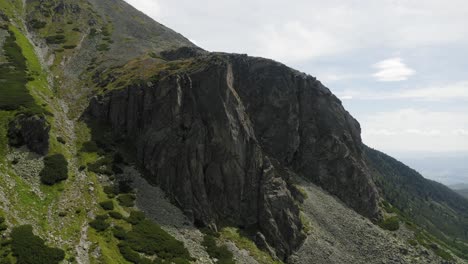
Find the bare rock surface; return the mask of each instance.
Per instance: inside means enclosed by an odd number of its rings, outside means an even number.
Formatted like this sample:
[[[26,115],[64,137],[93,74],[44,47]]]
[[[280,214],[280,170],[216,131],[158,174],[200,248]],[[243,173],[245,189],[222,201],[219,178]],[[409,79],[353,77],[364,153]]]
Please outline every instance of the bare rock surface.
[[[290,257],[288,262],[295,264],[348,263],[373,263],[377,264],[384,263],[444,263],[439,257],[435,256],[433,252],[421,247],[413,247],[408,244],[405,236],[383,230],[345,205],[335,197],[328,194],[322,189],[303,180],[301,186],[308,196],[303,205],[303,211],[311,223],[311,231],[301,248]]]

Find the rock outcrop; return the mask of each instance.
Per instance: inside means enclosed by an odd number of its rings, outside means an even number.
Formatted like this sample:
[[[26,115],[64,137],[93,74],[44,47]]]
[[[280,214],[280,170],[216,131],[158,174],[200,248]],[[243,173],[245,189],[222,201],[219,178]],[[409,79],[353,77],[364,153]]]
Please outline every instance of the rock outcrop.
[[[179,69],[176,73],[162,72],[158,77],[144,83],[109,92],[103,96],[93,98],[85,115],[88,120],[108,123],[117,136],[133,142],[138,162],[148,172],[150,181],[161,186],[195,223],[215,227],[218,222],[228,223],[247,228],[254,227],[264,235],[267,243],[275,249],[277,256],[283,259],[292,253],[302,242],[304,238],[297,203],[291,194],[286,167],[320,184],[362,214],[371,218],[378,218],[377,193],[361,156],[361,145],[359,125],[342,107],[340,101],[315,79],[273,61],[240,55],[210,54],[195,58],[190,67]]]
[[[34,115],[30,116],[23,114],[19,114],[15,119],[10,122],[8,132],[9,144],[14,147],[20,147],[25,145],[32,151],[40,155],[44,155],[47,154],[49,147],[49,136],[50,126],[43,116]]]

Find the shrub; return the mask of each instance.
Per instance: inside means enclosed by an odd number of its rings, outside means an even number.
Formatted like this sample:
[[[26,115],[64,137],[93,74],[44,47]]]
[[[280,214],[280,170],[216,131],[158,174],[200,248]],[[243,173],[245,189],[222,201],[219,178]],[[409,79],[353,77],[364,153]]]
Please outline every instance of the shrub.
[[[66,42],[66,39],[64,35],[60,34],[56,35],[54,35],[46,37],[46,39],[45,39],[47,44],[61,44]]]
[[[100,215],[96,216],[95,220],[92,221],[88,224],[98,232],[106,230],[110,225],[110,224],[106,222],[106,221],[108,217],[107,215]]]
[[[54,155],[48,156],[44,158],[44,167],[40,173],[40,178],[42,182],[47,185],[52,185],[56,183],[68,179],[68,162],[62,154],[56,154]]]
[[[128,193],[133,192],[133,190],[132,185],[131,187],[132,181],[129,179],[122,179],[118,181],[118,192],[121,193]]]
[[[129,223],[133,225],[136,225],[145,219],[145,214],[143,212],[139,211],[133,211],[129,214],[131,215],[125,220]]]
[[[111,211],[107,214],[109,214],[109,216],[115,219],[120,220],[118,219],[123,219],[123,215],[120,213],[115,211]]]
[[[125,240],[125,244],[135,251],[147,254],[148,255],[156,255],[163,259],[171,261],[174,259],[179,259],[179,263],[188,264],[191,258],[189,253],[182,242],[177,240],[165,231],[158,225],[146,219],[144,219],[133,226],[131,231],[127,232],[127,239]]]
[[[88,170],[97,173],[107,175],[112,175],[112,170],[110,169],[111,165],[111,157],[105,156],[107,157],[102,158],[97,161],[93,163],[89,163],[88,166]]]
[[[98,204],[105,210],[113,210],[114,208],[114,204],[112,200],[109,200],[101,202]]]
[[[66,142],[64,138],[59,136],[56,138],[58,142],[62,144],[66,144]]]
[[[114,198],[117,193],[114,186],[104,186],[103,189],[104,193],[106,193],[109,198]]]
[[[393,217],[388,218],[379,223],[379,226],[384,229],[391,231],[395,231],[399,229],[399,219],[397,216],[393,216]]]
[[[11,246],[14,255],[17,259],[17,263],[26,264],[48,263],[52,264],[61,262],[64,258],[65,254],[63,250],[46,246],[43,240],[39,237],[34,235],[32,231],[32,227],[29,225],[25,225],[14,228],[11,234],[12,241]]]
[[[127,237],[127,233],[125,229],[119,226],[115,226],[112,231],[114,236],[115,237],[120,240],[125,240]]]
[[[134,206],[134,202],[136,198],[135,195],[131,194],[122,194],[118,196],[117,199],[118,200],[120,205],[126,207],[132,207]]]
[[[63,48],[66,49],[72,49],[76,48],[76,45],[64,45]]]
[[[101,43],[103,44],[98,45],[97,50],[100,51],[107,51],[111,48],[109,48],[109,44],[105,43]]]
[[[217,263],[222,264],[235,264],[232,252],[229,251],[225,245],[221,246],[217,246],[214,236],[209,235],[205,235],[202,244],[206,249],[211,258],[215,258],[219,260],[218,261]]]
[[[145,264],[152,264],[153,262],[151,260],[141,257],[138,253],[133,250],[127,245],[125,243],[121,243],[120,245],[119,243],[119,250],[122,256],[128,261],[132,263]]]
[[[8,30],[9,34],[5,39],[3,47],[4,55],[8,63],[4,63],[0,64],[0,78],[2,81],[0,87],[0,110],[16,110],[22,107],[29,109],[38,108],[33,98],[26,87],[28,76],[26,72],[27,71],[26,60],[19,45],[16,42],[16,38],[14,33]]]
[[[97,152],[99,151],[99,149],[97,145],[94,141],[88,141],[84,143],[83,144],[81,150],[83,152],[90,152],[88,153]]]
[[[34,19],[29,22],[29,23],[32,28],[37,29],[41,29],[45,27],[47,23],[43,21],[40,21],[36,19]]]

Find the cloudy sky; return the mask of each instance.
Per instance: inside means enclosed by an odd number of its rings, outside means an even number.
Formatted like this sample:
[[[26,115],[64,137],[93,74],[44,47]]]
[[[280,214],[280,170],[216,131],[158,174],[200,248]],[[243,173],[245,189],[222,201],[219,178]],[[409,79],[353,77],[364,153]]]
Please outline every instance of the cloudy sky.
[[[468,1],[464,0],[295,0],[251,0],[247,1],[229,0],[126,0],[131,4],[161,23],[181,33],[205,50],[244,53],[251,55],[272,58],[316,77],[341,98],[346,108],[360,121],[363,131],[363,140],[370,146],[397,156],[412,152],[468,152]]]

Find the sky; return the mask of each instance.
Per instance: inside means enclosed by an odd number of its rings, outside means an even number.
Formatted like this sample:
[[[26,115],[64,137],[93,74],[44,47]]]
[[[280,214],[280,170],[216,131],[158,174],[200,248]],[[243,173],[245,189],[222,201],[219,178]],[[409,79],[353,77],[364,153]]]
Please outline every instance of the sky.
[[[468,1],[464,0],[297,0],[251,0],[247,1],[229,0],[125,0],[154,19],[180,33],[202,48],[211,51],[232,52],[271,58],[316,77],[343,101],[345,108],[361,123],[363,140],[367,145],[398,157],[416,157],[424,153],[437,156],[446,153],[468,153]]]

